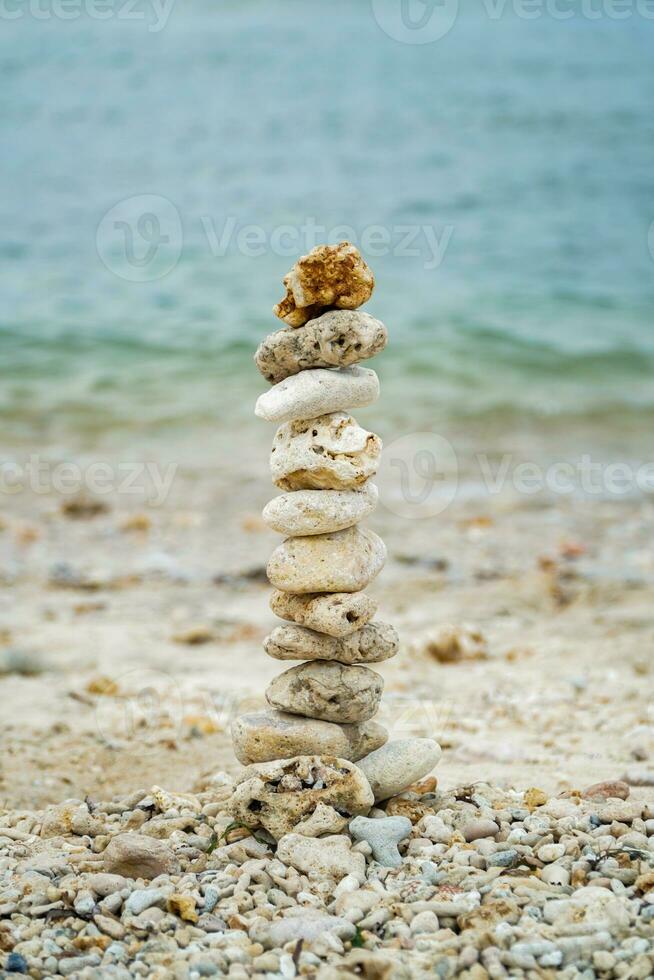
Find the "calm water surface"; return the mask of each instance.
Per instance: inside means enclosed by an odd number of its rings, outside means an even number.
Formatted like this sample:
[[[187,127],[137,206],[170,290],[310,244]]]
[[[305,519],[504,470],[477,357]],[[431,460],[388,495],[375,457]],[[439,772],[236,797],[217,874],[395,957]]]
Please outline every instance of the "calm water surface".
[[[654,112],[654,25],[635,14],[629,19],[522,20],[509,11],[493,21],[480,5],[464,4],[451,32],[434,44],[402,44],[382,32],[369,3],[242,2],[177,1],[164,28],[153,32],[150,20],[38,20],[29,14],[2,24],[0,115],[4,146],[0,200],[0,414],[5,444],[52,440],[89,446],[148,434],[155,438],[248,416],[260,382],[250,359],[255,345],[277,323],[269,312],[295,254],[325,237],[315,225],[365,244],[379,284],[368,309],[388,322],[393,344],[376,362],[385,388],[381,411],[395,427],[454,425],[488,430],[589,431],[648,441],[654,419]]]

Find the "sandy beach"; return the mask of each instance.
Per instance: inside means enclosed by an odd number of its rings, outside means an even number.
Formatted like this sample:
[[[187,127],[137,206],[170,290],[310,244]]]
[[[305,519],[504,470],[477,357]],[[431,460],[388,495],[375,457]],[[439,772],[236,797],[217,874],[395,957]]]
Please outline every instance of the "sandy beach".
[[[36,808],[71,797],[103,796],[157,784],[181,791],[193,789],[209,773],[239,771],[229,740],[230,719],[247,705],[262,706],[262,691],[278,666],[263,653],[261,641],[277,621],[269,609],[265,561],[279,538],[262,523],[259,510],[269,497],[263,434],[236,479],[217,466],[179,464],[165,503],[153,508],[142,496],[115,492],[101,497],[25,492],[3,498],[1,540],[3,586],[0,601],[3,743],[1,797],[4,807]],[[533,785],[552,793],[630,774],[651,782],[654,738],[650,655],[654,565],[646,531],[652,510],[647,500],[573,500],[545,493],[457,494],[439,515],[409,519],[394,512],[397,486],[382,482],[382,504],[367,523],[386,539],[390,558],[371,590],[379,602],[380,617],[397,624],[402,644],[399,657],[379,666],[386,682],[381,719],[394,737],[414,733],[436,737],[444,749],[436,776],[443,787],[482,780],[523,789]],[[460,646],[442,643],[448,625],[461,638]]]
[[[0,242],[0,978],[96,980],[296,980],[650,980],[654,975],[654,466],[650,436],[654,425],[654,252],[651,15],[642,3],[483,3],[395,0],[331,4],[15,1],[0,16],[9,44],[0,64],[0,116],[7,130]]]

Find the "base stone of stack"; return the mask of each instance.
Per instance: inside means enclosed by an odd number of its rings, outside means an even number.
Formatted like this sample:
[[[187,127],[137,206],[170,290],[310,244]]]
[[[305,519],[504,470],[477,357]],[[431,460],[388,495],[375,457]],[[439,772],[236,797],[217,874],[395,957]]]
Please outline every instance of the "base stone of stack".
[[[266,691],[266,698],[269,704],[276,709],[316,719],[344,724],[364,722],[370,720],[377,711],[383,690],[383,679],[378,673],[363,666],[351,666],[329,661],[317,661],[304,663],[289,669],[273,679]]]
[[[293,491],[309,489],[322,490],[359,490],[377,471],[383,443],[378,436],[361,427],[352,416],[343,412],[334,412],[306,421],[288,422],[278,428],[273,441],[270,458],[270,469],[273,482],[280,490]]]
[[[374,802],[372,791],[363,773],[349,761],[330,756],[308,755],[290,759],[249,766],[237,781],[230,802],[230,808],[233,818],[250,829],[264,828],[277,840],[305,821],[314,813],[320,803],[335,810],[342,816],[366,815]]]
[[[360,629],[371,620],[377,610],[377,603],[373,598],[362,592],[355,593],[295,594],[274,590],[270,600],[270,608],[279,617],[336,638],[348,636]]]
[[[266,524],[274,530],[287,536],[301,536],[328,533],[340,530],[358,523],[373,512],[378,502],[378,489],[373,483],[368,482],[359,490],[299,490],[283,494],[271,500],[264,508],[262,516]]]
[[[337,661],[344,664],[368,664],[382,662],[394,656],[399,648],[399,637],[393,626],[382,622],[367,623],[360,631],[343,638],[332,637],[298,625],[285,625],[276,627],[265,639],[263,644],[266,653],[273,658],[281,660],[316,660]]]
[[[332,534],[288,538],[273,551],[267,566],[267,577],[275,588],[292,593],[338,592],[358,592],[364,590],[382,569],[386,558],[386,548],[381,538],[372,531],[355,526]]]
[[[305,755],[334,756],[355,762],[383,745],[388,740],[388,733],[384,727],[375,721],[343,725],[271,710],[243,715],[232,723],[232,740],[236,756],[243,765],[248,765]]]

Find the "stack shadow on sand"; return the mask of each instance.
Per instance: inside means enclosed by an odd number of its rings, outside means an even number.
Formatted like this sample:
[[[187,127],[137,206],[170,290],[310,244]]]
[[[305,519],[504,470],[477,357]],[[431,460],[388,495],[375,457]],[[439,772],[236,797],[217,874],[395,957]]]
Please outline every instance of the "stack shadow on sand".
[[[374,720],[383,690],[383,678],[370,666],[395,656],[400,642],[393,626],[374,619],[378,604],[364,591],[385,564],[386,550],[381,538],[360,524],[375,508],[379,494],[372,480],[380,463],[381,439],[358,424],[348,411],[377,401],[380,386],[375,371],[357,365],[385,348],[388,333],[382,323],[358,308],[371,297],[374,276],[354,246],[345,242],[335,246],[319,246],[299,260],[284,280],[288,294],[274,310],[287,326],[264,339],[255,356],[256,365],[273,387],[257,400],[256,415],[278,425],[269,459],[274,483],[283,493],[270,501],[262,513],[267,524],[286,538],[271,555],[266,573],[274,589],[270,608],[284,621],[263,641],[267,655],[282,661],[303,661],[279,674],[269,685],[265,697],[273,710],[242,716],[232,724],[234,753],[247,768],[238,781],[232,803],[233,816],[251,829],[262,827],[277,839],[290,831],[310,837],[341,832],[353,816],[368,814],[374,803],[398,793],[433,769],[441,752],[437,744],[429,739],[409,739],[388,743],[388,732]]]

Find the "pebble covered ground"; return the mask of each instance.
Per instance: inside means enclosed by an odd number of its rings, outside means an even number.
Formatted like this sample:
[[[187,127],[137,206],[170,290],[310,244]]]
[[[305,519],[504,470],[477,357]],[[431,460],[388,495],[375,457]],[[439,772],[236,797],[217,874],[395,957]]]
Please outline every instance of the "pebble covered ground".
[[[370,524],[389,544],[389,563],[372,593],[401,634],[401,655],[378,666],[385,679],[382,722],[393,737],[435,737],[443,747],[436,797],[383,804],[387,813],[421,818],[401,845],[402,867],[382,868],[371,861],[366,843],[337,845],[355,870],[365,859],[365,878],[315,879],[290,861],[298,843],[286,840],[277,858],[261,833],[229,828],[230,781],[241,773],[229,741],[233,714],[263,709],[262,689],[278,668],[260,645],[274,623],[261,559],[277,540],[258,517],[267,499],[258,464],[268,446],[245,455],[257,462],[236,477],[231,468],[182,465],[166,504],[148,508],[114,494],[95,507],[49,495],[20,494],[4,501],[0,525],[0,740],[0,971],[43,977],[247,975],[398,976],[652,977],[654,722],[650,658],[654,588],[650,502],[512,496],[458,498],[440,515],[409,520],[380,505]],[[116,870],[108,840],[126,831],[143,838],[137,864]],[[574,790],[611,777],[630,784],[627,800],[580,799]],[[466,841],[466,824],[483,821],[490,836]],[[153,783],[184,794],[184,802],[151,788]]]
[[[432,777],[372,811],[372,817],[401,816],[411,821],[410,833],[400,844],[401,864],[387,868],[374,861],[370,844],[344,834],[324,839],[289,834],[276,845],[267,835],[235,826],[228,809],[233,783],[226,773],[217,773],[195,794],[177,794],[155,787],[105,801],[73,800],[37,811],[11,810],[0,814],[0,962],[7,976],[106,978],[144,977],[171,980],[209,976],[287,978],[306,976],[327,980],[356,975],[374,979],[423,977],[501,978],[648,978],[654,976],[654,794],[619,781],[551,797],[535,786],[520,792],[480,783],[442,792]]]
[[[0,529],[0,660],[1,710],[0,805],[35,810],[70,797],[105,799],[155,782],[187,792],[207,770],[239,771],[228,734],[233,715],[265,708],[262,690],[279,668],[260,645],[275,624],[262,559],[278,541],[259,519],[267,495],[258,471],[243,475],[243,494],[235,498],[232,478],[183,469],[164,508],[142,511],[110,497],[97,515],[71,518],[56,496],[15,496],[3,511]],[[438,518],[406,521],[379,507],[370,523],[389,545],[389,561],[370,591],[401,636],[400,655],[377,668],[386,680],[380,720],[393,737],[435,737],[444,750],[438,778],[450,785],[484,779],[498,785],[541,786],[549,793],[654,767],[654,715],[649,640],[654,624],[654,558],[651,547],[651,504],[570,501],[501,500],[455,502]],[[446,654],[431,637],[449,623],[471,628],[470,641]]]

